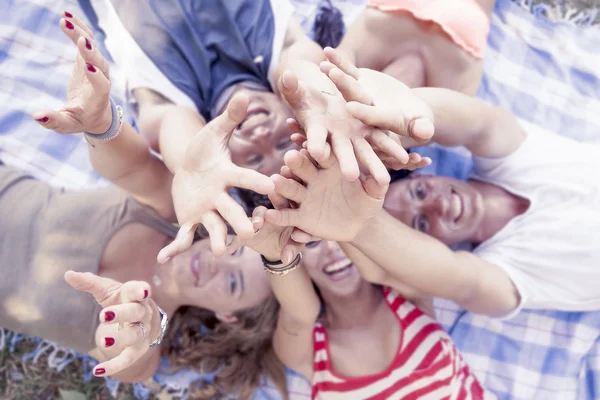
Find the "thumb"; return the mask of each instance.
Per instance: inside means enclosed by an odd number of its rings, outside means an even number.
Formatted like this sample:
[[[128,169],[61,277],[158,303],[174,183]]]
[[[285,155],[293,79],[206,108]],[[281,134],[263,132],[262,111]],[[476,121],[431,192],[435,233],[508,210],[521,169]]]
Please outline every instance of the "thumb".
[[[103,305],[102,303],[106,301],[113,293],[121,287],[121,283],[108,278],[104,278],[89,272],[83,273],[70,270],[65,273],[64,278],[67,283],[72,287],[77,290],[91,294],[99,304]]]
[[[157,257],[157,261],[161,264],[165,263],[172,257],[185,251],[192,245],[194,234],[198,224],[183,224],[180,228],[175,239],[168,245],[163,248],[159,253]]]
[[[33,114],[33,118],[43,127],[61,134],[81,133],[81,124],[75,120],[65,111],[58,111],[48,109],[50,110],[39,111]]]

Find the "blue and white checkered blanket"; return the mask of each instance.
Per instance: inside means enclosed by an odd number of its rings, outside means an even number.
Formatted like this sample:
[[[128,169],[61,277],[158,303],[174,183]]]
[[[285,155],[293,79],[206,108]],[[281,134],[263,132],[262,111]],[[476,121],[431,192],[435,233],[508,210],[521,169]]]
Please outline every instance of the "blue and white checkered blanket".
[[[600,143],[600,30],[552,22],[529,13],[508,0],[497,0],[485,60],[485,72],[479,96],[489,102],[512,110],[517,116],[555,132],[582,141]],[[4,0],[5,12],[0,15],[0,158],[6,163],[26,170],[52,184],[75,188],[89,188],[107,184],[94,173],[88,160],[85,142],[75,135],[59,136],[40,127],[30,118],[35,110],[62,105],[76,50],[57,27],[60,12],[65,10],[82,15],[76,0]],[[526,311],[511,321],[499,321],[467,313],[447,301],[438,301],[436,305],[439,317],[484,385],[503,399],[600,399],[600,312],[573,313],[544,311]],[[436,161],[431,168],[432,172],[464,178],[469,172],[470,162],[462,149],[443,150],[432,146],[428,151]],[[183,393],[195,375],[189,371],[171,376],[157,374],[156,381]],[[306,31],[310,33],[319,0],[293,0],[300,7],[299,16]],[[289,377],[291,399],[306,399],[310,397],[310,385],[291,371]],[[332,0],[344,13],[346,24],[364,7],[365,0]],[[113,98],[124,99],[124,82],[117,68],[112,68]],[[277,392],[266,383],[256,397],[260,399],[278,399]],[[149,393],[138,386],[137,395],[142,398]],[[4,340],[0,329],[0,349]]]

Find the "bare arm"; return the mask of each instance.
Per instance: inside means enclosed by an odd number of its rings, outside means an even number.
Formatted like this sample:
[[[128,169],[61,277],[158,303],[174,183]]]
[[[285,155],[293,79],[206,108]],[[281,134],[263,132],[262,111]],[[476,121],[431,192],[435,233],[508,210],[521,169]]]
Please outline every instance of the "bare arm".
[[[293,271],[282,277],[270,275],[270,279],[273,291],[281,306],[278,323],[273,339],[273,343],[276,354],[286,366],[300,373],[309,380],[312,378],[313,330],[320,311],[320,302],[305,268],[301,265]]]
[[[418,88],[411,91],[431,108],[435,122],[435,133],[433,140],[440,144],[448,146],[465,146],[474,154],[478,156],[495,158],[505,156],[515,151],[525,139],[525,134],[514,115],[508,111],[498,107],[492,106],[478,99],[448,89],[432,88]]]
[[[155,209],[157,213],[167,219],[173,220],[175,217],[172,197],[169,189],[172,183],[172,175],[162,162],[151,153],[147,144],[142,137],[138,135],[130,125],[125,123],[119,136],[115,140],[106,141],[89,139],[88,144],[89,156],[94,169],[102,176],[129,193],[139,201]]]
[[[483,260],[469,252],[461,251],[455,252],[434,238],[414,230],[398,221],[382,210],[377,216],[372,219],[351,243],[390,275],[412,287],[429,295],[450,299],[472,312],[491,315],[503,315],[515,309],[519,303],[519,295],[509,276],[500,268]]]

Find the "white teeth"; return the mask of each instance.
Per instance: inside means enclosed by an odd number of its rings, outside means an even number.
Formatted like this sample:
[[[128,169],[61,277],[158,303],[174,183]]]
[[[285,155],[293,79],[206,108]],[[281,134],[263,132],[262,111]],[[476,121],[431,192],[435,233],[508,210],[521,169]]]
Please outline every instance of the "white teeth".
[[[347,259],[345,259],[332,264],[325,269],[324,272],[328,274],[332,274],[341,270],[351,265],[351,263],[349,263]]]
[[[455,221],[461,216],[462,212],[462,202],[460,196],[459,197],[456,193],[452,193],[452,208],[453,208],[452,212],[453,220]]]
[[[195,260],[192,267],[194,271],[198,272],[199,270],[199,260],[197,260],[199,259]]]

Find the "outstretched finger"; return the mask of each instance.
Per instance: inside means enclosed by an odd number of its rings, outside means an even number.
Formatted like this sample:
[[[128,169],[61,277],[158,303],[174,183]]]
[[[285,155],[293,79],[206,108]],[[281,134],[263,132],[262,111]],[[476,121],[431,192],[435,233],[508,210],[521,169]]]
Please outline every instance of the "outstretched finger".
[[[346,101],[356,101],[363,104],[371,105],[373,101],[372,97],[365,91],[353,77],[345,73],[340,68],[332,68],[328,75],[329,77],[341,93]]]
[[[227,227],[220,215],[213,211],[209,211],[202,216],[202,223],[207,232],[208,232],[212,251],[215,256],[220,256],[225,254],[226,249],[227,231]]]
[[[226,175],[225,180],[226,185],[233,186],[250,190],[260,194],[267,195],[274,190],[273,182],[266,176],[257,171],[241,167],[231,164],[230,168]]]
[[[268,195],[268,197],[273,206],[276,210],[282,209],[289,208],[289,203],[287,199],[281,195],[275,192],[274,192]],[[271,177],[276,176],[275,174]]]
[[[93,38],[94,38],[94,33],[92,29],[82,20],[75,15],[72,14],[66,11],[62,13],[64,17],[65,18],[69,20],[75,25],[80,28],[86,33],[88,37]]]
[[[362,137],[353,138],[353,143],[356,156],[360,163],[367,168],[370,173],[378,183],[378,184],[383,185],[389,184],[390,180],[390,176],[387,170],[368,142]]]
[[[387,156],[394,158],[401,163],[407,163],[409,160],[409,155],[400,142],[395,140],[391,138],[379,129],[374,129],[370,135],[366,138],[369,143],[374,147]]]
[[[123,350],[120,355],[107,361],[97,365],[94,369],[94,376],[109,376],[114,375],[121,371],[126,369],[132,365],[142,357],[148,350],[148,346],[141,343],[140,344],[132,347],[128,347]]]
[[[238,127],[242,121],[246,118],[248,109],[249,99],[247,95],[240,93],[236,93],[231,99],[227,105],[226,109],[219,115],[207,124],[202,131],[202,134],[211,134],[219,138],[225,139],[232,133],[234,129]],[[205,142],[200,140],[192,140],[189,146],[190,148],[191,154],[201,154],[202,149],[198,149],[194,146],[206,146]]]
[[[318,175],[318,171],[309,158],[303,155],[297,150],[292,150],[287,152],[284,156],[284,162],[286,166],[290,169],[291,173],[300,179],[304,182],[309,184],[313,182],[317,179]]]
[[[288,179],[284,178],[280,175],[275,175],[272,179],[275,185],[275,191],[289,200],[296,203],[300,203],[305,200],[307,193],[306,187],[296,181],[292,179]]]
[[[111,279],[102,277],[89,272],[83,273],[70,270],[65,273],[64,278],[67,283],[76,290],[86,292],[92,295],[96,301],[104,307],[111,305],[112,301],[116,301],[113,295],[116,293],[121,286],[121,283]],[[110,300],[109,304],[105,304]]]
[[[216,200],[216,209],[223,218],[233,229],[237,235],[244,239],[248,239],[252,238],[254,234],[254,230],[242,206],[233,199],[226,193],[222,193]]]
[[[163,248],[159,253],[157,257],[157,261],[161,264],[163,264],[171,258],[176,255],[181,253],[189,248],[193,242],[194,234],[198,224],[196,223],[194,224],[188,223],[181,225],[179,230],[175,239],[168,245]]]
[[[353,149],[352,143],[348,137],[341,135],[333,135],[331,139],[332,143],[332,149],[338,161],[342,174],[347,181],[355,181],[359,176],[359,167]]]
[[[334,49],[330,47],[326,47],[323,51],[328,61],[335,65],[338,68],[355,79],[359,79],[360,72],[358,68],[352,63],[348,57],[344,55],[338,50]]]
[[[268,209],[265,214],[265,220],[269,223],[279,226],[284,227],[292,226],[296,227],[301,224],[301,220],[300,211],[296,209],[284,209],[278,210]]]
[[[89,36],[87,32],[79,26],[74,24],[69,18],[63,18],[59,20],[59,25],[64,34],[76,45],[80,37],[85,37]]]
[[[79,50],[81,56],[86,63],[92,65],[96,68],[100,70],[107,80],[109,80],[109,65],[105,58],[92,41],[86,37],[80,37],[77,42],[77,46]]]

